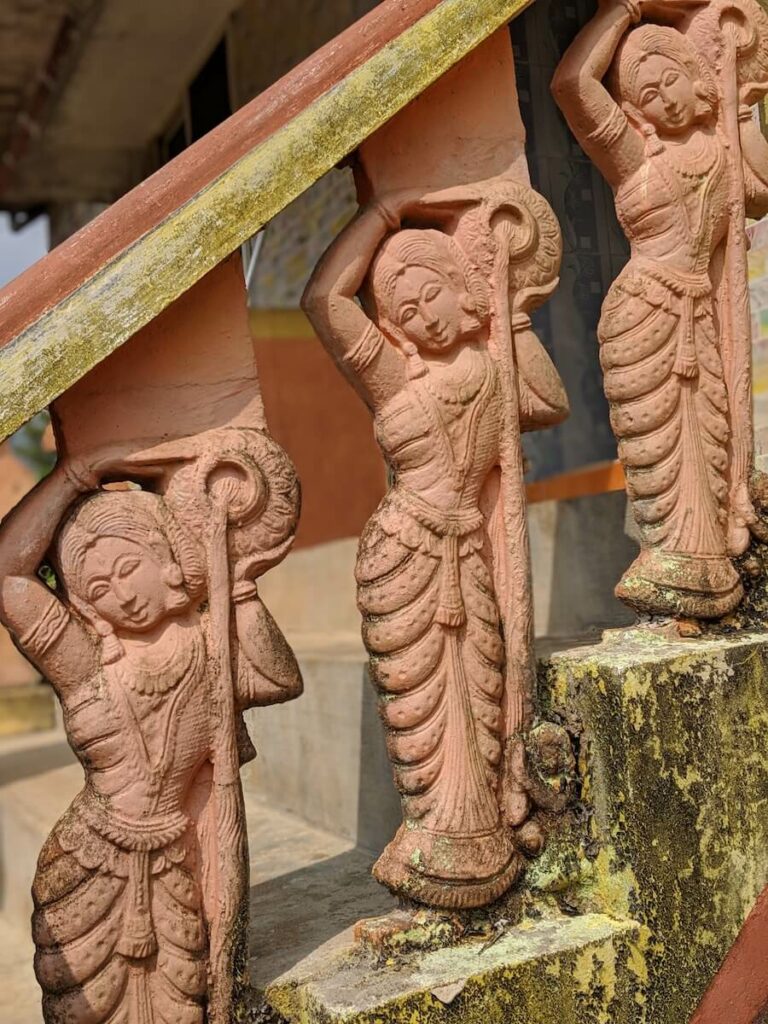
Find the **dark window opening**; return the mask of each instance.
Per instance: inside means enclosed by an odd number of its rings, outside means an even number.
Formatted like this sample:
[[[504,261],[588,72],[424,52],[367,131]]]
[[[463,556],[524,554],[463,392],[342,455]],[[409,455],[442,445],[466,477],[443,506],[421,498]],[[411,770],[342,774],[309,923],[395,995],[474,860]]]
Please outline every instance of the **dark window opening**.
[[[229,89],[227,50],[226,40],[222,39],[189,87],[189,102],[191,142],[198,140],[232,114]]]

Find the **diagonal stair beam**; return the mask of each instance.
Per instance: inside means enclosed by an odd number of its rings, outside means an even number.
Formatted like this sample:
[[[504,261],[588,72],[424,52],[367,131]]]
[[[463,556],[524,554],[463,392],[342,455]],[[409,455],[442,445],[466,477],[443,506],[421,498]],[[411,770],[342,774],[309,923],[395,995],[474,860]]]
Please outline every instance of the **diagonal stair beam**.
[[[43,408],[150,321],[487,37],[526,8],[533,0],[387,0],[135,189],[0,292],[0,441]]]

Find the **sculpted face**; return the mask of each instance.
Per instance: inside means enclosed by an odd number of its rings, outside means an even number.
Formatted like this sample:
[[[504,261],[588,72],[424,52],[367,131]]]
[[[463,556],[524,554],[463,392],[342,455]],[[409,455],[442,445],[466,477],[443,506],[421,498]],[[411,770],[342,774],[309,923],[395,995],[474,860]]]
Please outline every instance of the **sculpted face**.
[[[463,339],[466,333],[466,311],[462,305],[462,295],[451,281],[434,270],[417,266],[410,266],[406,272],[399,277],[392,298],[391,317],[402,333],[420,349],[436,352],[447,351]]]
[[[695,89],[696,83],[685,68],[668,57],[656,54],[650,56],[640,65],[636,80],[634,102],[637,108],[661,137],[678,135],[689,129],[697,119],[698,99]]]
[[[83,568],[83,598],[99,615],[117,630],[124,632],[140,632],[151,629],[167,615],[171,589],[164,579],[164,566],[155,553],[127,539],[106,537],[98,540],[87,552]]]

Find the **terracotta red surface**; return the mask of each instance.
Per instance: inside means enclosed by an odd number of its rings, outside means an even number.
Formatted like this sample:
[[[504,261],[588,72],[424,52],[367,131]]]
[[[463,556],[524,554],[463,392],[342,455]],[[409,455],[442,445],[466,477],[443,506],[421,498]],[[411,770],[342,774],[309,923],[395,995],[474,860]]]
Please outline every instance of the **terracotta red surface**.
[[[517,111],[510,37],[503,28],[361,146],[357,178],[362,213],[335,240],[320,262],[305,292],[303,306],[324,346],[373,415],[376,437],[393,475],[389,490],[363,531],[356,568],[358,603],[396,785],[402,797],[403,824],[374,867],[374,876],[396,894],[442,908],[478,907],[492,902],[513,885],[523,865],[522,850],[535,854],[544,840],[536,816],[546,785],[533,795],[518,734],[532,719],[532,612],[520,433],[563,421],[569,409],[560,378],[532,329],[530,314],[555,288],[562,250],[559,228],[550,207],[531,189],[522,159],[523,128]],[[554,733],[538,737],[559,763],[569,741]],[[381,927],[376,924],[370,941],[380,942]]]
[[[242,267],[237,255],[219,265],[157,319],[70,389],[55,408],[59,459],[55,468],[4,520],[0,532],[0,619],[52,685],[61,703],[68,740],[86,772],[86,785],[54,828],[40,857],[33,887],[35,962],[46,1024],[170,1021],[192,1024],[227,1024],[244,1013],[239,965],[244,957],[248,894],[247,842],[239,766],[254,755],[241,715],[245,709],[295,698],[302,688],[298,665],[260,598],[256,580],[287,553],[296,529],[299,489],[292,464],[266,432],[248,323]],[[37,575],[43,561],[53,563],[60,586],[53,592]]]
[[[572,130],[614,190],[618,217],[631,246],[631,258],[606,297],[598,333],[605,390],[634,513],[642,539],[640,554],[618,584],[616,595],[641,612],[714,619],[735,609],[744,595],[732,558],[744,553],[753,534],[764,539],[767,530],[754,509],[749,489],[754,461],[750,324],[744,219],[768,210],[768,147],[753,125],[748,105],[768,92],[768,17],[755,0],[718,0],[677,6],[628,0],[605,0],[564,56],[552,82],[555,96]]]
[[[768,887],[761,895],[744,925],[740,934],[696,1012],[689,1024],[758,1024],[760,1015],[768,1009]]]
[[[439,4],[440,0],[387,0],[315,53],[218,127],[137,187],[0,292],[0,347],[8,343],[25,327],[73,291],[99,269],[286,123]]]
[[[302,509],[296,542],[297,549],[359,535],[386,491],[386,473],[375,443],[368,414],[337,372],[315,338],[259,338],[254,341],[266,416],[275,439],[289,454],[301,481]]]

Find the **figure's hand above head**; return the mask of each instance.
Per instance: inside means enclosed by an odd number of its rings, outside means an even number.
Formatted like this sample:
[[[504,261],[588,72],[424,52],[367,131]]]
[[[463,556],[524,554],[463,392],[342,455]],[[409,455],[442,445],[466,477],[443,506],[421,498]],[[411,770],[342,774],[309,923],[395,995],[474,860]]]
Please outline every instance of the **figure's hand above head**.
[[[654,18],[663,21],[671,22],[682,15],[687,13],[693,8],[709,5],[710,0],[637,0],[642,17]],[[635,0],[627,0],[628,3],[634,3]]]
[[[64,457],[58,461],[57,467],[66,477],[78,492],[85,493],[98,489],[100,482],[100,477],[92,464],[91,460],[83,456]]]
[[[139,480],[144,478],[161,476],[166,469],[160,462],[156,464],[146,459],[141,451],[137,452],[135,445],[123,445],[107,446],[89,454],[87,458],[91,471],[101,481]]]
[[[123,445],[113,445],[85,454],[59,457],[58,469],[80,493],[85,493],[98,489],[103,482],[133,481],[156,476],[163,472],[162,467],[138,463],[134,459],[134,448]]]
[[[424,194],[422,190],[408,189],[409,190],[394,191],[386,194],[374,202],[373,206],[382,214],[392,230],[398,230],[403,219],[411,215],[423,212],[423,204]]]

